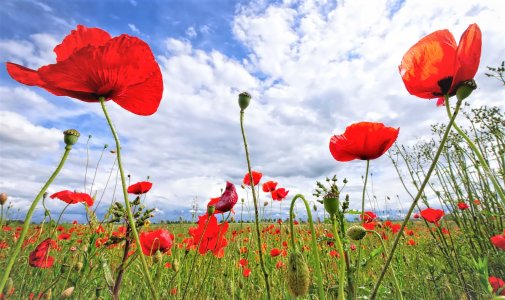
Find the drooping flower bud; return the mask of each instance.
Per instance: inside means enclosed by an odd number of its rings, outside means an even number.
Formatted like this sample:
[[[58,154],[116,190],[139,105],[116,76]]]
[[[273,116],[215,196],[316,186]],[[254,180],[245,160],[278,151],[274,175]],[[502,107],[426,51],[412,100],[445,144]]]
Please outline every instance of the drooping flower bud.
[[[178,272],[179,270],[180,265],[178,260],[176,259],[175,258],[172,264],[172,269],[174,272]]]
[[[296,297],[302,296],[307,294],[309,289],[310,279],[309,269],[307,264],[303,256],[300,252],[296,251],[291,253],[289,258],[287,271],[288,275],[288,287],[291,294]]]
[[[250,94],[246,92],[243,92],[239,94],[239,98],[238,99],[239,105],[241,109],[241,111],[243,111],[247,108],[249,104],[251,99],[251,95]]]
[[[356,241],[364,238],[366,234],[366,230],[364,227],[357,225],[349,227],[346,233],[351,239]]]
[[[153,257],[153,262],[155,263],[159,263],[163,260],[163,256],[161,252],[158,249]]]
[[[473,80],[464,81],[458,88],[456,92],[456,95],[458,100],[462,100],[468,97],[477,87],[476,82],[472,79]]]
[[[64,134],[64,140],[65,144],[69,147],[72,147],[77,142],[80,135],[80,134],[77,130],[73,129],[68,129],[63,132]]]
[[[0,196],[0,205],[4,206],[3,205],[7,202],[8,197],[6,193],[1,193]]]

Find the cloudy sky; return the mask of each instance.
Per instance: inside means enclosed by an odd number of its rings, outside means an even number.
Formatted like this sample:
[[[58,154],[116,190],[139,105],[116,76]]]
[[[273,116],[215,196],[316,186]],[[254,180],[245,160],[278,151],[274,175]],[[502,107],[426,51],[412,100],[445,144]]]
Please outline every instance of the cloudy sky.
[[[359,209],[365,162],[338,163],[332,157],[327,148],[331,135],[342,133],[347,125],[360,121],[382,122],[389,126],[401,127],[398,144],[410,144],[429,137],[431,124],[446,120],[445,110],[436,107],[435,102],[410,96],[404,87],[398,72],[398,66],[404,53],[423,36],[439,29],[450,29],[457,41],[469,24],[477,23],[484,34],[481,65],[476,77],[479,87],[470,98],[472,106],[504,104],[505,93],[498,83],[484,76],[485,66],[497,66],[505,57],[505,32],[502,28],[503,4],[500,0],[475,1],[469,0],[439,1],[414,0],[340,1],[230,1],[224,0],[152,1],[126,0],[88,1],[50,1],[4,0],[0,12],[0,60],[15,62],[34,69],[56,61],[53,49],[78,24],[102,28],[114,36],[126,33],[141,38],[150,45],[163,71],[164,90],[163,99],[157,113],[148,117],[137,116],[108,101],[108,106],[122,141],[124,168],[133,183],[150,177],[154,187],[146,198],[147,205],[159,209],[155,220],[190,217],[193,202],[203,207],[210,197],[218,197],[227,180],[237,185],[240,197],[248,198],[240,185],[247,168],[240,131],[237,94],[245,90],[252,94],[253,100],[246,112],[245,121],[253,169],[264,173],[263,181],[274,180],[290,191],[289,198],[299,192],[310,198],[316,182],[336,173],[340,180],[346,177],[349,181],[345,191],[351,195],[351,207]],[[115,156],[109,152],[114,143],[100,106],[65,97],[57,97],[39,88],[23,86],[10,78],[5,69],[0,67],[0,192],[7,192],[13,207],[10,212],[12,218],[23,218],[29,205],[58,162],[63,151],[62,131],[71,128],[79,129],[81,137],[60,175],[49,189],[49,194],[64,189],[92,192],[103,199],[97,211],[101,214],[114,197],[122,200],[114,190],[116,175]],[[385,156],[371,163],[373,187],[368,194],[377,196],[379,207],[367,205],[367,209],[407,208],[411,201],[403,190],[389,159]],[[84,220],[84,208],[78,204],[66,211],[65,220]],[[47,205],[55,217],[64,205],[56,200],[48,200]],[[44,212],[39,204],[34,220],[41,220]],[[85,180],[88,143],[89,147],[89,166]],[[99,160],[105,143],[109,145]],[[271,197],[261,194],[261,202]],[[93,187],[95,168],[100,159]]]

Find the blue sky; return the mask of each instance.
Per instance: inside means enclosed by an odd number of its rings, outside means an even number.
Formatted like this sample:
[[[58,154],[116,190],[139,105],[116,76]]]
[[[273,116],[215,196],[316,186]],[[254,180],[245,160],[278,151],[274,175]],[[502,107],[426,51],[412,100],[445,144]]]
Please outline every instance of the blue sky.
[[[249,198],[240,185],[246,169],[238,119],[237,93],[247,89],[254,97],[246,115],[246,126],[254,169],[264,173],[263,181],[274,180],[290,191],[290,196],[300,193],[310,196],[317,180],[336,174],[340,179],[349,178],[349,183],[345,191],[351,195],[351,208],[358,208],[365,164],[361,160],[344,164],[335,162],[327,150],[331,134],[343,132],[346,126],[359,121],[374,121],[401,128],[398,143],[409,145],[430,137],[430,124],[445,121],[446,115],[431,101],[415,98],[406,92],[397,70],[403,54],[424,35],[439,29],[449,29],[457,40],[470,23],[478,23],[483,33],[483,49],[480,68],[476,78],[479,88],[472,96],[471,105],[503,105],[504,89],[484,76],[485,65],[498,65],[505,57],[505,32],[500,29],[501,1],[397,1],[393,0],[363,1],[141,1],[137,0],[79,1],[18,1],[4,0],[0,9],[0,60],[16,62],[35,69],[55,61],[52,49],[78,24],[102,28],[114,36],[126,33],[143,39],[150,45],[163,72],[165,91],[158,113],[149,117],[139,117],[108,103],[124,148],[124,164],[134,183],[150,176],[154,187],[146,199],[147,206],[158,207],[156,220],[191,216],[193,202],[202,208],[210,197],[218,197],[227,180],[237,185],[240,197]],[[82,135],[61,175],[49,189],[50,193],[65,189],[91,191],[90,179],[105,144],[114,144],[99,106],[64,97],[57,97],[35,87],[26,87],[11,79],[4,68],[0,68],[0,191],[10,194],[12,217],[21,217],[56,164],[62,150],[62,130],[76,127]],[[380,200],[375,203],[367,201],[367,209],[377,210],[407,208],[410,202],[386,156],[372,162],[374,194]],[[114,199],[113,184],[106,185],[109,172],[115,173],[114,156],[106,151],[98,169],[94,189],[100,195],[105,190],[104,203]],[[84,220],[83,206],[74,206],[64,218]],[[92,135],[90,142],[88,181],[84,187],[87,135]],[[54,200],[47,203],[54,215],[64,206]],[[287,216],[276,205],[271,213],[275,216]],[[40,207],[35,214],[35,221],[43,218]],[[261,194],[261,201],[270,200],[270,196]],[[106,205],[101,205],[97,212],[103,213]]]

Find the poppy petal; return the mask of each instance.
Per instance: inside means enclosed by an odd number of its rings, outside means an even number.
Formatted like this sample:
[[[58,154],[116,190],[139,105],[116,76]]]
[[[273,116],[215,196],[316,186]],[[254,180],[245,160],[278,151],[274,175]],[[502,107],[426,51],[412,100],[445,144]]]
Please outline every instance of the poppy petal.
[[[410,94],[423,98],[430,99],[448,92],[450,88],[450,84],[443,88],[448,90],[444,92],[440,85],[440,80],[452,78],[455,72],[454,66],[456,58],[456,51],[457,47],[456,42],[452,34],[447,30],[438,30],[426,36],[409,49],[403,58],[399,70],[403,81]]]
[[[78,25],[76,29],[71,31],[71,33],[65,37],[61,44],[58,45],[53,49],[57,56],[56,60],[59,62],[69,58],[72,54],[78,50],[87,46],[99,46],[103,45],[111,39],[111,36],[105,31],[101,29],[97,28],[88,28],[82,25]]]
[[[473,79],[478,69],[480,62],[482,43],[482,34],[480,29],[477,24],[471,24],[462,35],[457,50],[457,59],[455,63],[456,64],[455,69],[458,71],[454,74],[454,78],[451,90],[457,88],[455,85],[468,80]]]
[[[45,83],[41,80],[37,71],[33,70],[17,64],[8,62],[7,61],[6,66],[7,70],[10,76],[17,81],[23,84],[31,86],[37,86],[42,87]]]

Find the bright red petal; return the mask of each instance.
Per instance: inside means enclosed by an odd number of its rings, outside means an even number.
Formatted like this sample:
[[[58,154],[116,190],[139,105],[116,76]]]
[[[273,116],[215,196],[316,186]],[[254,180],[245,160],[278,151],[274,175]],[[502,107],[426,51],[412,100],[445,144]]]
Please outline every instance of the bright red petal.
[[[23,84],[31,86],[43,86],[45,83],[41,80],[37,71],[30,69],[14,63],[7,62],[6,65],[7,70],[10,76],[17,81]]]
[[[440,30],[434,32],[423,38],[408,50],[402,60],[399,70],[406,88],[410,94],[423,98],[430,99],[444,94],[438,81],[452,77],[455,72],[454,66],[456,59],[456,51],[457,47],[456,42],[452,34],[447,30]],[[450,88],[450,82],[445,88],[447,93]]]
[[[60,62],[68,58],[75,52],[82,48],[89,46],[101,46],[108,42],[112,37],[105,31],[101,29],[97,28],[88,28],[82,25],[78,25],[76,29],[71,31],[71,33],[65,37],[61,44],[58,45],[53,49],[57,56],[57,62]]]
[[[333,135],[330,141],[329,148],[331,153],[335,160],[342,162],[345,162],[353,160],[358,158],[356,155],[348,150],[350,144],[346,137],[343,135]]]
[[[467,80],[473,79],[478,69],[480,62],[482,43],[482,34],[477,24],[471,24],[463,34],[458,45],[456,56],[457,56],[455,69],[457,72],[455,73],[451,90],[457,88],[460,83]]]

